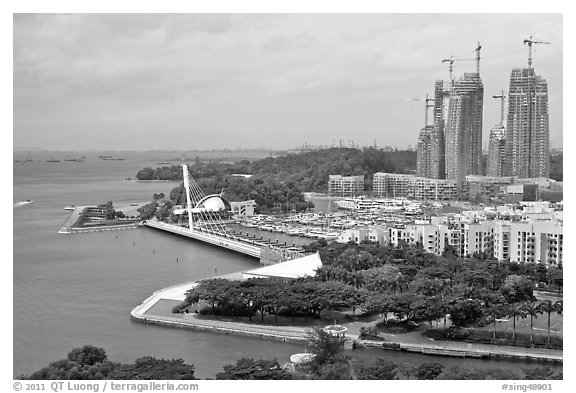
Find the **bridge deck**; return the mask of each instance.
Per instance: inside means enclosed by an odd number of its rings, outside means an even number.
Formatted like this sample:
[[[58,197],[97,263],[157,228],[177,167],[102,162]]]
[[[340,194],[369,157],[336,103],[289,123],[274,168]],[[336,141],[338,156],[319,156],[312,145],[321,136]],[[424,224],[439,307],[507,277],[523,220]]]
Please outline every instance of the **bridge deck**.
[[[260,258],[262,245],[256,242],[250,242],[238,237],[228,237],[198,230],[193,230],[191,231],[187,228],[169,224],[155,220],[148,220],[145,224],[146,226],[180,235],[204,242],[244,254],[256,258]]]

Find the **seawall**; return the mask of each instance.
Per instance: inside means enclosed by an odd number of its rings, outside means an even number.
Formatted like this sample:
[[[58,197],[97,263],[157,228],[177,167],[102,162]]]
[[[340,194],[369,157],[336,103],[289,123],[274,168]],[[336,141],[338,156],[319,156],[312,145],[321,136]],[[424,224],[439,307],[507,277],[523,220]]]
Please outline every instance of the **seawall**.
[[[289,326],[276,326],[254,325],[238,322],[219,321],[197,318],[195,314],[184,314],[178,318],[147,313],[159,300],[183,301],[187,290],[197,283],[191,282],[158,290],[131,311],[131,318],[135,321],[160,326],[173,327],[259,338],[285,342],[306,343],[308,328]],[[563,363],[563,356],[562,351],[544,350],[535,350],[530,348],[516,347],[503,347],[484,345],[465,344],[460,342],[426,343],[415,343],[401,342],[400,338],[393,340],[383,341],[361,340],[355,335],[348,335],[348,341],[355,342],[365,347],[408,352],[434,356],[444,356],[466,358],[501,359],[558,363]]]

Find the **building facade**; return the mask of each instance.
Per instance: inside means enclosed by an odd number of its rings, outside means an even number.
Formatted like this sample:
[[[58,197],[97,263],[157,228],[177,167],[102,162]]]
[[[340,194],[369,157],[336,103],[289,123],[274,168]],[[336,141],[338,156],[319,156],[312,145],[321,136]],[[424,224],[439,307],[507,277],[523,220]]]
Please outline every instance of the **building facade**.
[[[497,125],[491,129],[489,143],[489,148],[487,162],[486,175],[492,177],[499,177],[504,176],[504,166],[506,146],[506,135],[504,126],[500,125]]]
[[[512,69],[510,80],[506,139],[505,174],[522,178],[537,177],[549,177],[549,129],[548,96],[547,81],[535,74],[533,68]]]
[[[329,175],[328,188],[329,194],[333,196],[355,196],[364,193],[364,175],[350,176],[333,175]]]
[[[433,153],[433,150],[437,144],[433,142],[434,134],[434,126],[426,126],[420,130],[417,146],[417,175],[423,177],[437,177],[437,166],[433,162],[436,158]]]
[[[482,125],[483,103],[483,86],[479,73],[465,73],[464,76],[454,81],[450,91],[450,96],[445,129],[445,168],[446,178],[457,182],[460,188],[467,174],[482,174]]]
[[[374,174],[373,183],[373,191],[376,196],[388,198],[403,198],[425,200],[452,200],[458,198],[458,189],[457,185],[454,181],[443,179],[426,178],[412,175],[402,174],[396,174],[379,172]]]
[[[498,176],[500,177],[486,176],[468,175],[463,186],[463,195],[467,197],[468,199],[473,200],[479,197],[488,199],[493,198],[503,199],[506,192],[506,187],[514,183],[514,177],[506,177]]]
[[[459,220],[455,220],[436,224],[418,224],[398,226],[380,226],[365,228],[354,228],[343,231],[338,238],[338,242],[344,243],[352,241],[358,243],[365,241],[382,244],[388,244],[396,246],[402,242],[413,244],[421,244],[424,250],[432,254],[441,255],[450,246],[459,257],[471,257],[478,253],[483,253],[500,261],[509,261],[519,263],[537,263],[549,266],[557,266],[563,264],[563,225],[561,220],[536,220],[520,221],[498,220],[487,220],[479,222],[470,222]]]
[[[438,80],[435,82],[434,105],[433,109],[434,113],[434,121],[431,139],[431,156],[432,178],[445,179],[445,128],[450,92],[450,84],[445,84],[443,80]]]

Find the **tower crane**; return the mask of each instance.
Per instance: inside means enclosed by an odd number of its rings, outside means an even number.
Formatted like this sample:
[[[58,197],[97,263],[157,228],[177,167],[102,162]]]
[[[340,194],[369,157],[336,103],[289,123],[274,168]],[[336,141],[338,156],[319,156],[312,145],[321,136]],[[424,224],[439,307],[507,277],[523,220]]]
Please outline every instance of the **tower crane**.
[[[459,58],[455,58],[452,56],[450,56],[450,58],[441,60],[443,61],[441,62],[444,63],[448,62],[449,64],[449,68],[450,82],[454,81],[453,80],[453,63],[457,61],[474,61],[478,59],[474,58],[465,58],[467,59]],[[478,53],[479,55],[479,50]]]
[[[497,98],[501,99],[501,125],[504,126],[504,111],[506,95],[504,95],[504,91],[502,90],[500,95],[494,95],[493,98]]]
[[[529,48],[528,67],[531,68],[532,68],[532,45],[535,44],[546,44],[550,45],[552,43],[548,42],[540,41],[534,41],[532,36],[531,35],[529,39],[525,39],[523,40],[523,44],[527,44]]]
[[[429,104],[429,102],[435,102],[435,99],[433,98],[429,98],[428,94],[426,95],[425,104],[425,127],[429,126],[428,125],[428,108],[434,107],[434,104]]]
[[[474,50],[476,53],[476,71],[478,75],[480,72],[480,52],[482,47],[481,46],[479,41],[477,45],[477,46]]]

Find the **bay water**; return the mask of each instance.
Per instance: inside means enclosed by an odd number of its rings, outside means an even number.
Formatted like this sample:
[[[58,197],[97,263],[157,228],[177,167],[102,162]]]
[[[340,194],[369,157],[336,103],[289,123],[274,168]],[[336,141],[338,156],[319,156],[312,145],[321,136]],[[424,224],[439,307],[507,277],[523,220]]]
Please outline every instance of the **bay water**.
[[[88,344],[104,348],[112,361],[132,362],[139,357],[148,355],[166,359],[181,358],[195,366],[199,378],[213,378],[224,366],[244,357],[259,359],[277,359],[281,364],[287,362],[291,354],[304,351],[303,345],[140,324],[131,320],[129,311],[158,289],[188,281],[259,267],[257,260],[147,228],[69,235],[57,234],[70,212],[63,209],[65,205],[94,205],[113,200],[116,206],[151,200],[154,193],[163,192],[167,195],[178,182],[145,182],[125,181],[146,166],[157,167],[156,161],[178,155],[158,152],[126,152],[117,154],[127,160],[113,161],[98,159],[98,152],[84,152],[84,162],[65,161],[48,163],[38,153],[32,162],[13,164],[13,376],[28,374],[66,356],[73,348]],[[530,365],[524,362],[439,358],[381,350],[379,356],[414,365],[433,360],[449,365],[454,364],[476,367],[504,367],[516,370]],[[32,204],[18,204],[27,199],[34,200]]]

